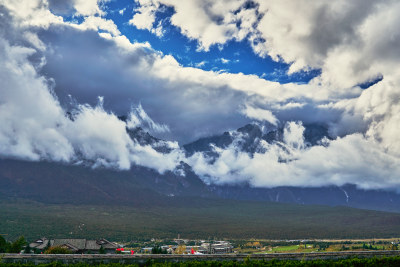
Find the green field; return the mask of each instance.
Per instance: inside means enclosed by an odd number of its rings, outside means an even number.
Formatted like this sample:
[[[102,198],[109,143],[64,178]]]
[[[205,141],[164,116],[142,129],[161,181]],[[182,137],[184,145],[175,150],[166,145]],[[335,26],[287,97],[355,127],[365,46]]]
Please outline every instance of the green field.
[[[0,202],[0,230],[6,239],[12,240],[19,236],[23,235],[29,240],[44,236],[48,237],[95,238],[105,237],[111,240],[122,241],[138,240],[152,238],[173,238],[180,234],[183,238],[202,239],[212,238],[243,239],[257,238],[272,239],[342,238],[363,238],[396,237],[400,232],[400,214],[371,211],[340,207],[307,206],[272,203],[207,200],[181,199],[194,205],[183,205],[183,207],[163,207],[139,208],[128,206],[104,206],[45,204],[18,200],[4,200]]]
[[[271,253],[280,252],[297,252],[297,250],[301,250],[301,252],[307,252],[316,251],[316,249],[299,249],[299,245],[295,245],[291,246],[281,246],[272,248]]]

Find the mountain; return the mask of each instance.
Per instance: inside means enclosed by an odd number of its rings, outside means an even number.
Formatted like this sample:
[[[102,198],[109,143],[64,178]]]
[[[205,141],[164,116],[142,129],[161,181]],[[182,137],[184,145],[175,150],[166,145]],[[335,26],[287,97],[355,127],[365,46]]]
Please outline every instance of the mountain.
[[[161,153],[168,153],[172,151],[172,148],[167,144],[169,143],[161,139],[154,137],[140,127],[137,127],[133,129],[127,129],[127,131],[131,139],[136,141],[138,143],[143,146],[148,145],[155,149],[157,151]]]
[[[393,191],[377,190],[365,190],[359,189],[354,185],[315,187],[298,187],[284,186],[272,188],[254,188],[247,184],[239,185],[209,185],[210,190],[219,197],[226,199],[251,200],[288,203],[307,204],[313,204],[335,206],[339,205],[359,208],[368,209],[400,212],[400,195]],[[238,151],[245,152],[252,156],[255,152],[265,153],[263,142],[271,143],[282,143],[284,138],[284,128],[269,124],[263,125],[252,123],[233,131],[209,137],[202,138],[196,141],[182,146],[189,157],[198,151],[214,159],[218,157],[218,153],[215,152],[215,147],[224,149],[233,144]],[[304,142],[306,146],[313,146],[319,144],[323,144],[324,138],[332,139],[326,126],[319,124],[304,124]]]
[[[183,238],[200,239],[248,239],[252,238],[271,239],[299,239],[328,238],[332,239],[343,238],[385,238],[398,236],[400,229],[400,214],[343,207],[334,207],[266,202],[226,200],[217,199],[176,197],[175,202],[165,205],[137,206],[123,202],[116,204],[97,205],[81,204],[53,204],[17,199],[4,200],[0,198],[0,228],[8,240],[14,240],[23,234],[29,241],[45,236],[49,238],[97,238],[101,237],[115,241],[130,241],[144,239],[175,238],[180,234]]]
[[[261,144],[263,140],[268,143],[283,142],[284,128],[271,125],[272,124],[265,124],[261,125],[253,123],[240,128],[235,131],[225,132],[221,135],[216,135],[209,137],[202,138],[194,142],[183,145],[187,155],[190,156],[197,152],[202,152],[208,155],[215,155],[213,152],[213,146],[221,148],[226,148],[235,142],[235,146],[241,151],[253,154],[256,152],[266,152]],[[306,144],[312,146],[318,144],[324,137],[331,139],[328,133],[328,129],[324,126],[319,124],[309,124],[303,126],[305,127],[304,134],[304,140]]]
[[[95,204],[110,205],[121,203],[134,206],[177,205],[181,202],[180,198],[220,199],[231,200],[273,202],[291,203],[305,205],[312,204],[332,206],[344,206],[367,209],[400,212],[400,195],[395,192],[379,190],[362,190],[353,185],[320,187],[316,188],[298,187],[254,188],[247,184],[233,185],[217,185],[204,183],[200,177],[193,172],[192,167],[182,161],[175,171],[168,171],[163,174],[151,169],[140,166],[133,166],[129,171],[124,171],[102,168],[92,168],[89,162],[73,165],[46,161],[34,162],[12,159],[0,159],[0,198],[22,198],[47,203]],[[219,156],[212,147],[226,148],[234,143],[236,148],[251,155],[264,149],[263,142],[282,142],[284,129],[271,125],[248,124],[234,131],[200,139],[183,147],[187,156],[200,152],[204,153],[211,157]],[[171,149],[167,142],[154,137],[147,132],[140,128],[127,130],[132,139],[142,145],[149,145],[161,153],[168,153]],[[311,146],[317,144],[324,138],[330,138],[326,126],[311,124],[305,125],[304,136],[306,145]]]
[[[128,171],[120,171],[101,168],[93,169],[86,166],[76,166],[50,162],[32,162],[8,159],[1,159],[0,164],[0,197],[7,198],[22,198],[46,203],[73,204],[88,204],[115,205],[121,203],[127,205],[142,206],[167,205],[174,202],[173,196],[209,197],[213,195],[205,184],[196,176],[187,169],[185,178],[170,171],[162,175],[152,169],[136,166]]]
[[[266,201],[270,202],[291,203],[295,203],[305,205],[345,206],[364,209],[377,210],[396,212],[400,212],[400,195],[395,192],[380,190],[365,190],[359,189],[354,185],[349,184],[340,187],[336,186],[310,188],[304,187],[288,187],[262,188],[254,188],[247,185],[237,186],[211,186],[211,190],[217,195],[222,198],[229,199]]]
[[[400,211],[400,196],[393,192],[374,190],[361,190],[352,185],[311,188],[290,187],[254,188],[247,184],[237,185],[217,185],[204,183],[188,164],[181,162],[177,169],[160,174],[154,170],[139,166],[123,171],[98,167],[92,168],[89,162],[71,164],[43,161],[36,162],[13,159],[0,159],[0,229],[12,239],[22,234],[30,240],[40,236],[57,237],[93,238],[104,237],[114,240],[134,240],[139,238],[160,237],[171,238],[181,234],[188,238],[266,238],[277,239],[393,237],[400,231],[400,214],[382,211]],[[250,124],[237,130],[201,139],[183,146],[187,155],[200,152],[216,157],[213,147],[225,148],[234,143],[241,150],[251,154],[263,149],[263,142],[282,142],[284,129]],[[156,138],[140,128],[129,129],[130,138],[143,145],[149,145],[161,153],[168,153],[170,147],[167,142]],[[305,130],[305,143],[310,146],[316,144],[327,135],[327,129],[320,125],[309,125]]]

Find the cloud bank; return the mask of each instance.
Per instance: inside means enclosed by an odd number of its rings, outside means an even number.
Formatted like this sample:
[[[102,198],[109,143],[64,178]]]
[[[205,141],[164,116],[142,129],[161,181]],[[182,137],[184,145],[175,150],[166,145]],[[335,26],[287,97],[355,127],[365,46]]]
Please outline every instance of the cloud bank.
[[[12,1],[2,0],[0,4],[0,60],[4,63],[0,67],[0,154],[4,157],[71,162],[90,161],[93,165],[129,169],[132,163],[156,169],[161,173],[175,168],[184,160],[208,183],[230,183],[247,182],[254,186],[268,187],[282,185],[311,186],[352,183],[364,188],[399,188],[400,130],[399,52],[400,36],[398,29],[400,4],[395,1],[258,1],[231,0],[207,1],[138,0],[139,7],[129,23],[139,29],[146,29],[161,37],[165,26],[157,21],[157,12],[163,12],[166,6],[175,9],[169,23],[180,30],[181,34],[198,42],[200,50],[208,51],[211,46],[246,40],[256,54],[290,64],[289,73],[320,68],[321,74],[306,84],[272,82],[256,76],[209,71],[180,65],[174,57],[153,49],[149,43],[133,42],[123,35],[113,21],[105,19],[104,1]],[[182,143],[201,137],[237,128],[252,120],[285,126],[284,140],[274,143],[263,143],[263,149],[253,155],[240,151],[235,143],[225,149],[215,148],[218,158],[214,161],[200,152],[187,159],[175,141]],[[167,142],[172,149],[165,154],[156,151],[153,147],[141,145],[129,136],[127,129],[140,126],[154,134],[173,141]],[[326,124],[333,139],[312,147],[304,143],[303,126],[297,122]],[[379,79],[378,82],[364,90],[361,85]],[[65,21],[63,16],[76,16],[77,21]],[[121,120],[118,116],[127,114],[127,120]],[[98,96],[105,100],[99,104]]]
[[[207,184],[238,184],[247,183],[255,187],[298,186],[309,186],[314,187],[330,185],[341,186],[347,184],[355,184],[362,189],[397,189],[399,185],[398,173],[399,169],[399,157],[385,152],[380,145],[373,140],[366,138],[361,134],[354,134],[332,140],[322,139],[319,145],[312,146],[304,144],[304,128],[300,122],[288,122],[285,126],[282,142],[268,143],[262,139],[254,154],[243,152],[238,144],[241,140],[240,135],[226,150],[214,146],[214,151],[217,155],[216,159],[204,153],[197,152],[188,159],[189,163]]]

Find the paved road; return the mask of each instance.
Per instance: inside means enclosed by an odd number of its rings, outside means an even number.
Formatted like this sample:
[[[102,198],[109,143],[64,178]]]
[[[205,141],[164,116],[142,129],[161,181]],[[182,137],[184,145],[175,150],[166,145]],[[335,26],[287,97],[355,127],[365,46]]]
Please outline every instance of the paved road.
[[[256,260],[270,260],[274,259],[289,260],[302,260],[325,259],[333,259],[355,257],[366,258],[371,257],[398,256],[400,255],[400,251],[363,251],[351,252],[348,251],[344,252],[324,252],[302,253],[286,253],[264,254],[254,254],[250,255],[244,254],[196,255],[154,255],[136,254],[132,255],[110,254],[30,254],[4,254],[0,256],[2,263],[30,263],[34,262],[35,264],[42,263],[48,263],[58,261],[66,264],[82,262],[91,263],[131,263],[145,263],[149,261],[162,262],[176,262],[196,260],[197,261],[218,261],[233,260],[242,261],[248,258]]]

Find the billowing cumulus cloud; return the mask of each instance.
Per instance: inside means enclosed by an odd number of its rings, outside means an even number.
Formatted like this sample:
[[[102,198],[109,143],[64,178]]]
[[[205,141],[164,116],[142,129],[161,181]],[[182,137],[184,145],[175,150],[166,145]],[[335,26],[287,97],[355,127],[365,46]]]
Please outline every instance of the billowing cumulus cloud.
[[[184,1],[164,0],[141,0],[137,1],[140,5],[137,9],[135,14],[129,23],[140,29],[146,29],[154,33],[160,32],[159,27],[163,27],[155,21],[157,12],[161,12],[165,6],[172,6],[176,11],[171,18],[171,24],[179,27],[181,33],[192,39],[199,40],[199,48],[208,51],[211,45],[222,44],[230,40],[241,40],[245,38],[248,33],[248,28],[253,26],[256,21],[252,15],[246,14],[245,10],[235,14],[248,1],[244,0],[201,1],[193,0]],[[247,26],[239,28],[235,25],[240,22]]]
[[[1,87],[0,94],[0,122],[2,126],[0,132],[0,154],[4,156],[34,160],[48,159],[57,161],[76,162],[83,160],[92,162],[97,166],[116,167],[122,169],[129,169],[132,163],[154,168],[161,172],[168,170],[173,170],[180,161],[181,152],[173,143],[170,147],[176,147],[170,153],[164,154],[159,153],[149,146],[142,146],[130,138],[126,130],[127,124],[119,119],[113,113],[105,111],[101,104],[94,107],[87,105],[77,105],[68,116],[55,95],[52,85],[53,81],[39,75],[37,71],[43,65],[33,65],[28,58],[33,56],[37,53],[36,49],[11,44],[1,36],[0,41],[0,55],[1,61],[6,63],[0,66]],[[140,118],[135,118],[139,122],[145,118],[143,111]],[[129,116],[133,119],[137,115],[133,113]]]
[[[263,1],[229,0],[211,1],[193,0],[189,1],[157,0],[148,1],[136,0],[140,6],[130,23],[141,29],[151,30],[157,25],[156,12],[163,12],[163,6],[173,7],[174,12],[171,18],[171,24],[179,28],[182,34],[197,41],[201,49],[207,50],[213,45],[223,45],[230,41],[239,41],[247,39],[253,48],[254,52],[262,56],[270,56],[277,61],[282,60],[290,64],[290,73],[305,69],[317,68],[323,70],[322,80],[327,83],[333,83],[337,86],[347,88],[366,81],[374,79],[385,71],[389,71],[392,63],[398,62],[399,55],[395,45],[399,43],[397,34],[387,34],[397,32],[399,5],[398,1],[348,1],[344,0],[336,1],[323,0],[310,2],[305,0],[289,1]],[[146,21],[145,26],[137,21],[140,16],[140,21]]]
[[[378,143],[360,134],[355,134],[333,140],[323,139],[319,145],[313,146],[307,146],[304,142],[303,132],[304,128],[300,123],[290,122],[286,124],[282,142],[268,143],[262,140],[260,152],[251,155],[238,149],[236,142],[240,142],[240,137],[226,149],[215,147],[214,151],[217,155],[217,159],[209,157],[205,154],[199,152],[190,157],[189,161],[196,171],[207,183],[226,184],[238,184],[246,182],[255,187],[294,186],[317,186],[354,184],[365,189],[377,189],[398,188],[400,184],[398,176],[399,167],[399,158],[394,153],[386,153]]]
[[[400,139],[398,135],[400,122],[399,38],[399,4],[395,1],[248,1],[236,0],[206,1],[138,0],[139,7],[129,23],[139,29],[146,29],[161,37],[164,33],[164,24],[157,21],[157,13],[171,6],[174,10],[169,22],[184,35],[198,42],[200,50],[207,51],[214,45],[222,46],[228,42],[247,40],[256,54],[291,64],[288,72],[318,68],[322,73],[306,84],[272,82],[253,75],[208,71],[180,65],[174,57],[155,50],[147,43],[131,42],[111,19],[104,19],[103,1],[4,1],[0,2],[0,60],[5,63],[0,66],[0,152],[3,157],[13,157],[34,160],[48,159],[67,162],[87,161],[94,165],[128,169],[133,164],[146,166],[162,172],[172,170],[184,160],[208,183],[234,183],[247,182],[254,186],[266,187],[283,185],[312,186],[353,183],[363,188],[399,188]],[[197,153],[186,159],[176,140],[181,143],[240,127],[252,120],[270,123],[278,127],[284,127],[282,140],[269,143],[261,140],[259,150],[252,154],[239,150],[240,135],[228,148],[214,147],[217,158],[209,159],[207,154]],[[157,136],[171,140],[162,143],[169,147],[169,153],[160,153],[152,146],[138,144],[128,133],[137,125]],[[313,147],[304,141],[305,123],[322,123],[328,126],[330,136]],[[357,85],[378,79],[378,83],[365,89]],[[64,21],[63,15],[79,17],[78,21]]]
[[[325,102],[345,96],[354,96],[362,91],[358,88],[340,91],[330,86],[320,86],[317,82],[306,85],[288,84],[282,85],[276,82],[270,82],[253,75],[220,73],[181,66],[172,56],[162,54],[151,49],[148,44],[132,43],[120,33],[113,23],[100,17],[86,17],[81,24],[65,23],[53,14],[52,20],[48,20],[45,27],[32,29],[32,34],[42,45],[42,55],[46,62],[38,72],[55,82],[54,90],[63,106],[70,94],[80,103],[89,103],[95,106],[98,95],[105,96],[105,107],[111,109],[119,115],[128,113],[132,104],[141,103],[148,114],[162,124],[168,125],[171,131],[165,133],[162,137],[177,139],[181,142],[191,141],[201,136],[239,127],[251,119],[260,119],[269,114],[270,120],[274,120],[274,113],[279,112],[280,103],[286,105],[290,102],[304,103]],[[47,7],[40,6],[31,9],[31,17],[38,15]],[[313,120],[313,114],[298,112],[299,118]],[[25,21],[25,17],[15,16],[15,21]],[[249,107],[261,111],[255,115]],[[323,120],[323,118],[314,118],[314,120]],[[96,30],[103,30],[100,34]],[[47,50],[43,48],[47,43]],[[57,23],[52,21],[57,19]]]

